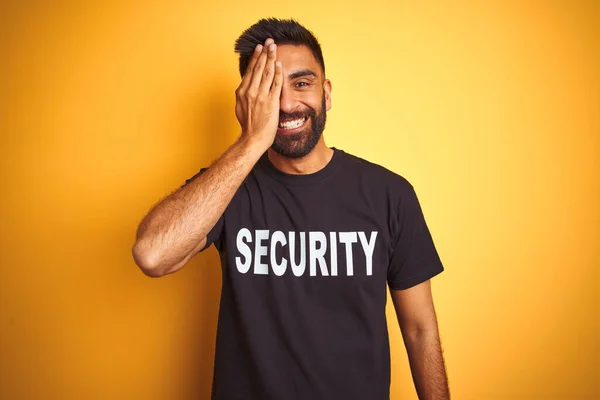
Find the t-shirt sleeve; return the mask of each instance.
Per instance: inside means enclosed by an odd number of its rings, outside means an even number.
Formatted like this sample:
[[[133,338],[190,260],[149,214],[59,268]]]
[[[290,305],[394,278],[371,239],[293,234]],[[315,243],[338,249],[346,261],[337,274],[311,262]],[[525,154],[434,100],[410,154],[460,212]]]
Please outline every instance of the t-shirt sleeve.
[[[407,289],[425,281],[442,272],[444,269],[426,222],[414,188],[409,184],[402,194],[398,208],[396,241],[388,270],[388,284],[390,289],[397,290]]]
[[[214,226],[207,235],[207,241],[204,247],[199,251],[201,252],[208,248],[213,242],[218,249],[220,249],[221,243],[221,239],[223,231],[224,225],[224,214],[222,214]],[[202,168],[200,171],[186,181],[181,187],[182,188],[189,184],[191,182],[205,172],[209,168]]]

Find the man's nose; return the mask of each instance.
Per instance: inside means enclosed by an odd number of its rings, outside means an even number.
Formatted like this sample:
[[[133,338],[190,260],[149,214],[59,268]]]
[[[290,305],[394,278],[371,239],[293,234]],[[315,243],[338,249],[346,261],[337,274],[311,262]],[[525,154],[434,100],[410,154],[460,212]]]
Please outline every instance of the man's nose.
[[[290,89],[284,86],[282,89],[280,99],[280,110],[286,113],[292,113],[297,109],[298,103],[297,99],[295,97],[294,92]]]

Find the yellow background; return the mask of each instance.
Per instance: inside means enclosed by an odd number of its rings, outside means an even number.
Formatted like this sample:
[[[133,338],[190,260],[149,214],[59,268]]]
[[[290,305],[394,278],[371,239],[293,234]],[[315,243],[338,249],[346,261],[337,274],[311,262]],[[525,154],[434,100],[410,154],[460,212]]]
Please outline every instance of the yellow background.
[[[244,29],[265,16],[296,17],[320,38],[333,91],[333,109],[328,113],[327,143],[390,168],[413,182],[447,272],[432,281],[453,399],[600,399],[599,373],[600,161],[600,4],[596,1],[435,1],[302,2],[220,0],[215,2],[75,1],[3,2],[0,11],[0,185],[0,399],[207,399],[210,389],[221,273],[215,248],[209,249],[176,274],[156,280],[145,277],[134,264],[130,253],[136,226],[151,206],[224,151],[239,135],[234,113],[234,91],[239,81],[233,43]],[[416,399],[407,360],[391,303],[387,303],[393,362],[392,399]]]

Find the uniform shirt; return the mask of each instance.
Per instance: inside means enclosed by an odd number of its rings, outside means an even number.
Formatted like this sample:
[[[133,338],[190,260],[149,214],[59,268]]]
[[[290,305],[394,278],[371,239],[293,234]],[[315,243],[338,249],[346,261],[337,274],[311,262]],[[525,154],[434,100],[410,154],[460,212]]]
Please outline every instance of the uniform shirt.
[[[222,267],[222,288],[217,330],[212,399],[225,400],[380,400],[389,399],[390,379],[390,357],[386,315],[387,285],[392,289],[406,289],[427,280],[441,272],[443,268],[412,185],[403,177],[380,166],[333,147],[334,155],[327,165],[315,173],[304,175],[287,174],[276,168],[264,153],[237,191],[224,213],[208,234],[205,249],[212,244],[219,250]],[[204,172],[205,167],[185,184]]]

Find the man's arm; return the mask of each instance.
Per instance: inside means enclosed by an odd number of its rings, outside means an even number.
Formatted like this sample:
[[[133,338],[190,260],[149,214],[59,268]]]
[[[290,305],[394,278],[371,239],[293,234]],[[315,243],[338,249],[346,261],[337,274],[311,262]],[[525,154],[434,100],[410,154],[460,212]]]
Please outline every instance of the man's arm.
[[[171,194],[155,206],[142,221],[138,228],[135,242],[132,251],[135,262],[147,276],[158,277],[177,271],[205,246],[208,233],[217,222],[245,178],[262,153],[260,148],[247,140],[240,139],[234,144],[207,170],[187,185]]]
[[[448,383],[440,341],[436,316],[431,291],[430,281],[428,280],[413,287],[403,290],[390,290],[403,338],[409,358],[413,379],[418,396],[420,400],[446,400],[450,399]]]
[[[142,221],[137,231],[136,240],[132,250],[134,261],[147,276],[157,277],[177,271],[205,246],[208,234],[225,210],[240,186],[260,157],[273,143],[279,119],[279,103],[283,78],[281,64],[275,62],[276,56],[275,46],[272,39],[267,39],[264,48],[259,45],[253,55],[240,85],[236,91],[236,115],[242,127],[242,136],[229,149],[202,174],[187,185],[173,193],[156,205]]]

